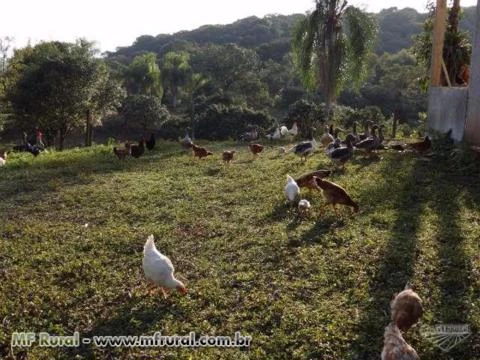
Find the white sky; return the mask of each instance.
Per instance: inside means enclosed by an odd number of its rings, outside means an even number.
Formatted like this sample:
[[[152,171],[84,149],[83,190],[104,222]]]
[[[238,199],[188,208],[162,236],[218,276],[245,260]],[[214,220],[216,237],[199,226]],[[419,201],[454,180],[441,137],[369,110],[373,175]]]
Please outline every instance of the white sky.
[[[15,39],[15,47],[22,47],[30,40],[34,43],[40,40],[50,40],[73,41],[77,38],[84,37],[97,42],[102,51],[113,50],[118,46],[130,45],[139,35],[156,35],[162,33],[172,33],[182,30],[190,30],[206,24],[226,24],[251,15],[262,16],[275,13],[282,14],[302,13],[313,8],[314,0],[166,0],[139,0],[131,1],[119,0],[115,1],[101,0],[8,0],[2,2],[1,8],[2,16],[0,22],[0,37],[12,35]],[[426,0],[351,0],[350,3],[371,11],[377,12],[381,9],[395,6],[400,8],[411,7],[424,12]],[[477,0],[461,0],[462,6],[476,5]]]

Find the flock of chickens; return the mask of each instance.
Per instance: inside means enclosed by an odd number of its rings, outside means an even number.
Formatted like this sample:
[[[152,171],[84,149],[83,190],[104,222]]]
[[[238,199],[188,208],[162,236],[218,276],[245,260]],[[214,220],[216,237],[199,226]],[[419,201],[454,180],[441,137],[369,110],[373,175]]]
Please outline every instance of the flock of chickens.
[[[381,149],[392,149],[402,151],[406,149],[411,149],[422,154],[431,148],[431,142],[428,136],[421,142],[406,144],[398,144],[383,145],[384,139],[382,128],[369,122],[365,126],[365,133],[358,135],[356,131],[356,123],[343,142],[338,136],[343,130],[327,126],[320,142],[324,147],[326,155],[336,164],[344,166],[347,161],[352,158],[355,149],[363,150],[365,154],[369,156]],[[391,323],[385,328],[384,339],[384,346],[381,356],[382,360],[415,360],[419,358],[416,352],[404,339],[402,334],[416,324],[423,313],[422,300],[412,289],[407,289],[394,296],[391,302]],[[287,174],[287,183],[284,190],[288,203],[297,203],[299,215],[306,215],[312,206],[307,199],[299,199],[300,188],[305,188],[311,190],[320,190],[327,204],[332,206],[335,211],[338,204],[351,207],[354,212],[358,212],[359,206],[341,186],[325,179],[332,174],[332,170],[317,170],[295,179]],[[148,282],[158,285],[166,299],[168,289],[175,289],[182,294],[186,294],[187,290],[184,284],[179,280],[175,278],[173,265],[169,258],[159,252],[155,247],[153,235],[149,235],[144,247],[143,269]],[[304,160],[317,149],[318,145],[313,137],[311,140],[302,142],[289,149],[279,148],[281,155],[292,152],[298,155]],[[205,148],[194,144],[188,134],[181,141],[181,146],[192,151],[194,157],[201,159],[214,154]],[[295,123],[291,130],[282,128],[267,137],[269,139],[296,134],[298,130]],[[223,151],[222,158],[226,166],[233,160],[236,152],[232,150]],[[264,150],[263,144],[251,143],[248,147],[255,157]],[[134,155],[131,145],[122,152]],[[115,155],[119,154],[118,149],[114,149]],[[245,138],[256,134],[248,134]],[[143,148],[142,141],[139,145]]]

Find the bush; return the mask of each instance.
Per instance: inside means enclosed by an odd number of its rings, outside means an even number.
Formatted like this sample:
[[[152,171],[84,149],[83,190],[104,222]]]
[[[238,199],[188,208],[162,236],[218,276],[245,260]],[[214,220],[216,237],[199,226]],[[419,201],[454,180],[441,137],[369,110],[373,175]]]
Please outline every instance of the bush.
[[[194,128],[196,137],[209,140],[225,140],[231,138],[237,139],[252,125],[258,127],[260,130],[268,128],[273,122],[271,117],[266,113],[239,106],[228,106],[215,104],[208,106],[207,109],[196,117]]]
[[[191,121],[189,117],[184,117],[176,115],[170,115],[167,121],[163,125],[157,132],[157,136],[164,139],[169,140],[178,140],[178,138],[182,138],[185,136],[185,132],[191,130]]]

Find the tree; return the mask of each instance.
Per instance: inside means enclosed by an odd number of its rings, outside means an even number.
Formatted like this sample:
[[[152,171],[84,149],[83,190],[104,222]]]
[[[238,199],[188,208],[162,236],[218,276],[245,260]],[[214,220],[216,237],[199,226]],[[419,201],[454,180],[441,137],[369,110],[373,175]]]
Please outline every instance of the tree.
[[[155,53],[147,53],[136,57],[135,57],[125,70],[124,76],[125,78],[125,85],[129,95],[149,95],[156,96],[160,98],[163,96],[163,89],[160,69],[157,63],[157,59]]]
[[[366,74],[366,61],[373,48],[376,31],[376,24],[371,16],[352,6],[347,6],[347,0],[316,0],[316,9],[297,24],[293,37],[293,45],[294,63],[306,88],[312,90],[319,89],[326,101],[328,115],[337,96],[348,82],[358,87]]]
[[[47,143],[51,138],[56,137],[57,148],[63,150],[66,136],[74,129],[82,125],[88,110],[99,109],[94,100],[102,81],[102,60],[95,57],[96,51],[91,43],[80,39],[76,44],[57,42],[45,42],[16,51],[6,72],[7,86],[5,98],[10,104],[15,117],[15,122],[20,129],[28,130],[37,126],[43,129],[47,136]]]
[[[139,127],[141,131],[145,136],[146,130],[161,127],[168,118],[168,110],[161,104],[161,100],[159,97],[148,95],[131,95],[125,99],[124,103],[121,110],[125,120],[125,125],[135,128]]]
[[[4,73],[6,71],[7,65],[7,59],[9,51],[11,47],[11,43],[13,42],[13,37],[11,37],[5,36],[7,37],[0,38],[0,73]]]
[[[104,62],[99,62],[97,71],[98,75],[98,84],[92,97],[86,115],[85,146],[91,146],[93,138],[93,126],[100,123],[100,119],[101,119],[107,116],[109,112],[117,110],[121,105],[122,100],[125,96],[125,92],[121,85],[121,81],[113,76]]]
[[[191,70],[189,62],[190,57],[188,53],[184,52],[168,52],[164,57],[163,62],[164,86],[169,89],[172,99],[172,109],[174,113],[176,110],[179,93],[179,87],[185,85],[189,78]]]
[[[443,52],[443,57],[450,81],[454,85],[464,81],[457,81],[463,66],[470,64],[472,47],[471,46],[470,37],[468,32],[459,30],[459,22],[461,17],[460,0],[454,0],[452,8],[449,9],[449,15],[447,21]],[[418,62],[424,69],[424,75],[421,80],[421,85],[425,91],[428,87],[430,76],[431,57],[432,55],[433,31],[435,4],[430,1],[427,5],[430,14],[424,24],[423,32],[415,37],[413,51]],[[442,77],[444,85],[448,85],[445,76],[442,71]]]

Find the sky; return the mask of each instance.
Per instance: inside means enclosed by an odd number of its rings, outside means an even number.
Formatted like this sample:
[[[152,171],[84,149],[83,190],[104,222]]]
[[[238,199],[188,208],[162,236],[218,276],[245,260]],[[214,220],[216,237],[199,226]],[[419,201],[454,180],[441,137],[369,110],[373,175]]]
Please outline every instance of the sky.
[[[33,44],[41,40],[73,41],[81,37],[96,41],[99,48],[103,51],[112,51],[119,46],[128,46],[140,35],[157,35],[161,33],[172,33],[182,30],[191,30],[206,24],[227,24],[239,19],[253,15],[261,17],[268,14],[284,14],[303,13],[313,8],[314,0],[170,0],[139,0],[131,1],[119,0],[115,1],[103,0],[9,0],[1,3],[2,17],[0,21],[0,37],[9,36],[14,37],[14,46],[19,47],[25,46],[29,41]],[[424,12],[426,0],[349,0],[350,3],[372,12],[378,12],[383,8],[396,7],[400,8],[411,7]],[[476,4],[478,0],[461,0],[462,6],[471,6]]]

